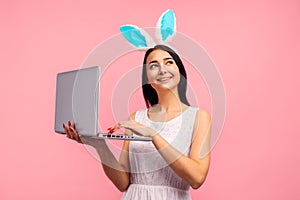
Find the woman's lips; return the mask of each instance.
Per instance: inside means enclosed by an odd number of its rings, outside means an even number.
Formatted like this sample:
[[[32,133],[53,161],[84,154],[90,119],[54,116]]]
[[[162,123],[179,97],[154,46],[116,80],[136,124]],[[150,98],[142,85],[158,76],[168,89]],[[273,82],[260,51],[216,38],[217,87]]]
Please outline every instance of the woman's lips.
[[[167,77],[161,77],[156,80],[159,82],[166,82],[173,78],[173,76],[169,76]]]

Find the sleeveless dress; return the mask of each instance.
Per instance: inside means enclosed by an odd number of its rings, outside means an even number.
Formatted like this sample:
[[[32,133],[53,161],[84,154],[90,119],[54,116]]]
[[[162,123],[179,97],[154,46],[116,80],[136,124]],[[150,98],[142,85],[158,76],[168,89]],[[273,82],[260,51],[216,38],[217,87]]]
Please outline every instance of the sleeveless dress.
[[[123,193],[122,200],[187,200],[191,199],[189,190],[190,186],[187,182],[180,177],[171,169],[163,158],[156,149],[152,142],[136,141],[131,141],[129,147],[130,177],[130,184],[127,190]],[[150,127],[155,130],[167,141],[175,148],[179,151],[188,156],[190,151],[190,146],[192,141],[192,137],[195,119],[198,108],[188,107],[182,114],[166,122],[155,122],[149,119],[147,114],[148,110],[147,109],[136,111],[135,120],[140,123]]]

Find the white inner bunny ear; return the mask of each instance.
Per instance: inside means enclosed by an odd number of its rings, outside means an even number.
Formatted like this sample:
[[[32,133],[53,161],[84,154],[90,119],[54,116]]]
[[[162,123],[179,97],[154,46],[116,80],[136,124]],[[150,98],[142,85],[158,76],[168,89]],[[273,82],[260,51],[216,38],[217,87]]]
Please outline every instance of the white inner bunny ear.
[[[159,42],[165,43],[171,40],[174,35],[175,35],[176,31],[176,18],[173,10],[168,9],[168,10],[163,13],[160,17],[157,23],[156,33],[156,37],[161,41]]]
[[[122,34],[128,42],[132,45],[137,48],[146,48],[150,46],[148,45],[152,45],[153,41],[151,37],[147,32],[140,28],[136,26],[132,25],[124,25],[120,27],[120,30]]]
[[[150,35],[151,34],[147,34],[149,33],[144,30],[144,29],[140,29],[141,34],[145,37],[147,45],[147,47],[154,47],[155,46],[155,42],[154,41]]]

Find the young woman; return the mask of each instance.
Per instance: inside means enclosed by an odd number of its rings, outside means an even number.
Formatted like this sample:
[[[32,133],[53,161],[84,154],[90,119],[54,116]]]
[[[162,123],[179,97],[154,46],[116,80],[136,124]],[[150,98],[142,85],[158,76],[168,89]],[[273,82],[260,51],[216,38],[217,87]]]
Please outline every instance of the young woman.
[[[93,146],[97,151],[100,157],[104,171],[109,178],[120,191],[124,192],[122,199],[142,199],[165,199],[180,200],[191,199],[189,191],[190,186],[195,189],[199,188],[204,182],[208,172],[210,160],[210,115],[205,111],[201,109],[191,107],[186,98],[187,81],[184,66],[179,56],[169,47],[162,45],[158,45],[146,51],[144,59],[142,76],[143,84],[143,93],[147,107],[147,109],[137,111],[130,116],[128,121],[121,122],[108,129],[111,133],[121,128],[125,129],[125,134],[136,134],[144,136],[152,137],[152,142],[135,142],[124,141],[123,148],[119,160],[116,159],[110,151],[104,140],[95,140],[84,137],[80,137],[71,123],[64,127],[68,137],[78,142],[87,144]]]

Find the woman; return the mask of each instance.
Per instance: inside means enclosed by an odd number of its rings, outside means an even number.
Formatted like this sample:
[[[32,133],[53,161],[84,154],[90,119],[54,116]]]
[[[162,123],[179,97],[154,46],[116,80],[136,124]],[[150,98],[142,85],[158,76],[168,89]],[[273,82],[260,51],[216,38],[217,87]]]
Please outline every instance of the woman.
[[[82,143],[95,147],[100,157],[105,173],[119,190],[124,192],[122,199],[191,199],[189,191],[189,187],[197,189],[202,185],[208,172],[210,160],[210,116],[206,111],[191,107],[186,98],[186,73],[182,62],[177,54],[169,47],[162,45],[158,45],[146,51],[144,59],[142,76],[143,82],[143,92],[146,104],[148,109],[137,111],[130,116],[128,121],[120,122],[108,130],[112,133],[121,128],[125,129],[125,134],[136,134],[144,136],[152,137],[152,143],[146,142],[134,142],[124,141],[123,148],[118,162],[111,153],[104,140],[93,140],[89,138],[80,137],[71,123],[64,127],[68,137]]]

